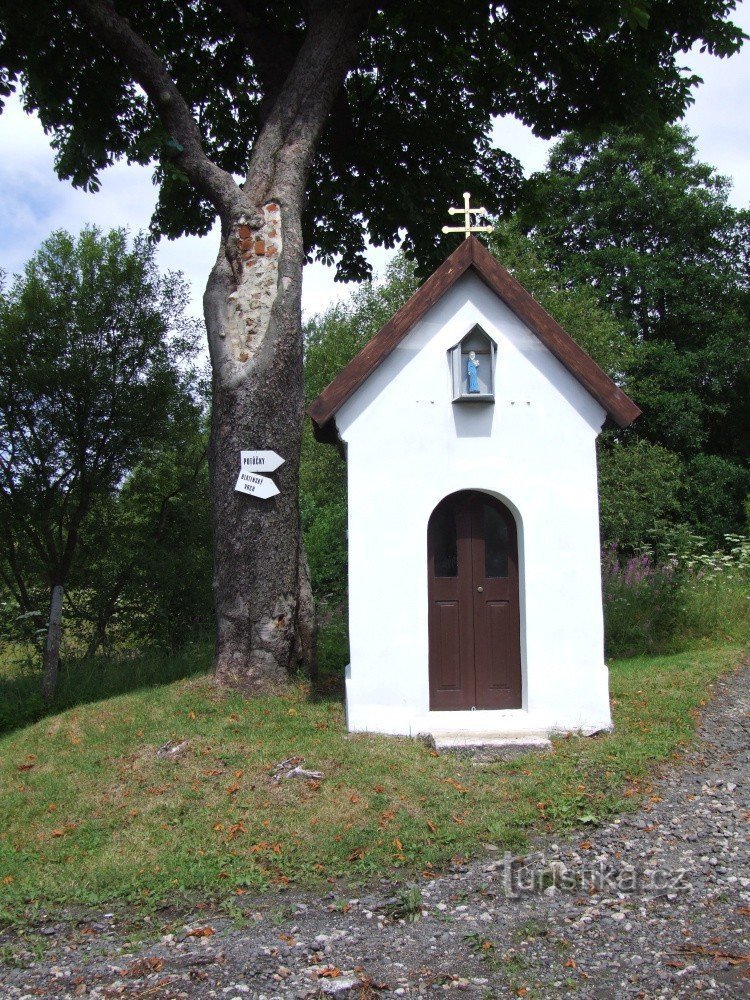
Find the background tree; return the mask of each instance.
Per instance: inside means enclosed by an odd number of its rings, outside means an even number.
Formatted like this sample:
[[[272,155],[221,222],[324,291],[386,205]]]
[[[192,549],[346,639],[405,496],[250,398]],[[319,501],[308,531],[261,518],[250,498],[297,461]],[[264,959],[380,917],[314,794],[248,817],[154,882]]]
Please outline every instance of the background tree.
[[[626,443],[609,440],[605,432],[604,441],[598,452],[599,467],[600,531],[603,547],[615,547],[622,552],[630,553],[654,542],[666,524],[677,525],[685,520],[682,498],[684,487],[684,467],[678,456],[662,446],[643,439],[636,439]]]
[[[733,208],[728,201],[729,182],[708,165],[696,161],[694,141],[680,126],[668,126],[646,136],[615,129],[593,141],[575,133],[567,136],[552,150],[547,171],[533,177],[521,216],[532,241],[563,287],[589,289],[629,335],[633,350],[626,387],[645,412],[629,433],[608,439],[611,445],[621,445],[635,434],[672,451],[685,465],[683,508],[686,519],[718,545],[726,532],[740,530],[744,520],[742,504],[750,488],[750,269],[748,265],[750,213]]]
[[[671,120],[683,112],[694,78],[681,76],[676,57],[700,38],[711,52],[727,56],[739,46],[742,33],[726,19],[734,4],[725,0],[579,3],[561,0],[551,18],[546,2],[458,3],[453,0],[308,0],[270,4],[262,0],[136,0],[116,6],[109,0],[41,0],[31,6],[0,0],[0,88],[21,84],[27,109],[36,109],[58,148],[58,173],[85,187],[96,187],[96,172],[119,156],[155,165],[160,191],[154,226],[168,235],[206,231],[218,215],[222,244],[203,300],[213,369],[212,473],[218,678],[250,686],[265,678],[281,680],[309,648],[311,633],[304,609],[297,497],[303,404],[300,301],[302,268],[308,252],[329,259],[339,253],[341,274],[361,277],[366,269],[362,253],[365,231],[377,243],[391,243],[405,226],[408,246],[426,265],[448,249],[436,236],[446,204],[467,187],[494,211],[509,206],[520,182],[519,165],[489,144],[492,116],[513,112],[543,136],[619,120]],[[281,495],[268,504],[234,493],[238,454],[242,447],[271,447],[287,458],[278,475]]]
[[[496,257],[598,364],[612,378],[619,383],[625,381],[633,361],[633,343],[622,325],[609,309],[603,308],[594,290],[585,283],[572,284],[566,276],[551,266],[547,258],[547,247],[545,241],[523,231],[516,214],[509,219],[495,223],[493,232],[488,239],[489,248]]]
[[[80,643],[85,642],[86,656],[147,646],[175,650],[188,641],[212,635],[210,502],[207,463],[207,421],[200,400],[187,393],[177,402],[163,437],[146,448],[138,464],[115,492],[100,500],[93,510],[68,587],[69,618]]]
[[[46,699],[54,693],[59,653],[63,594],[75,569],[80,543],[91,526],[91,516],[116,490],[149,449],[163,439],[179,408],[184,407],[190,373],[183,368],[195,353],[195,325],[182,318],[187,289],[176,274],[161,278],[155,267],[153,245],[143,237],[136,238],[131,249],[122,229],[105,235],[88,228],[77,240],[63,232],[53,233],[0,300],[0,578],[24,612],[30,611],[35,584],[42,579],[52,597],[42,683]]]

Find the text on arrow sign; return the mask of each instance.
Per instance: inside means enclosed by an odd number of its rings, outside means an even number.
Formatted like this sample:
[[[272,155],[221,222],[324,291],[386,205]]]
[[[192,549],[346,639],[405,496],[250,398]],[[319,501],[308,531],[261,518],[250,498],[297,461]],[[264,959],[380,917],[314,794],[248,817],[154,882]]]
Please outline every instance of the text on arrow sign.
[[[272,472],[279,468],[285,460],[273,450],[241,450],[241,468],[246,469],[250,468],[257,469],[264,472]]]
[[[265,499],[278,495],[280,492],[275,483],[268,477],[259,475],[245,471],[241,471],[235,486],[235,490],[260,498]]]

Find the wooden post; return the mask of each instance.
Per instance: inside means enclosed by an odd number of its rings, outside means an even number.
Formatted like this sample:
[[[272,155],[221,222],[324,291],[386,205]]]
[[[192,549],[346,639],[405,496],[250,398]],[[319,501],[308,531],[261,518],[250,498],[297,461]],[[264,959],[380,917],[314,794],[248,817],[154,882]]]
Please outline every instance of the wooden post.
[[[61,625],[63,594],[63,585],[57,584],[52,589],[49,620],[43,665],[42,694],[45,702],[51,702],[56,689],[62,629]]]

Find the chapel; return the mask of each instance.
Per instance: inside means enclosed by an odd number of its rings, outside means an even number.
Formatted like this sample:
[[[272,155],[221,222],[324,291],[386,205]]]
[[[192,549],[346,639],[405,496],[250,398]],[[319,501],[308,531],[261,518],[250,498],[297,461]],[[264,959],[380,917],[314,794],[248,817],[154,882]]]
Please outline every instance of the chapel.
[[[347,461],[350,663],[346,672],[346,720],[350,730],[474,741],[546,739],[552,732],[593,732],[611,727],[607,669],[604,659],[596,448],[596,438],[607,421],[625,428],[641,413],[636,405],[475,237],[467,214],[466,238],[308,408],[317,438],[340,447]]]

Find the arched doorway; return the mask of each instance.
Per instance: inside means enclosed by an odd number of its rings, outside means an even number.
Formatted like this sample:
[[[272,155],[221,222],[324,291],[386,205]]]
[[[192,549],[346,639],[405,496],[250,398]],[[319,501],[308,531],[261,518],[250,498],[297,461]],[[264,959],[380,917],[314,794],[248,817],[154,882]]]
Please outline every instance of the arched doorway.
[[[429,668],[430,708],[436,710],[521,708],[521,676],[517,535],[514,517],[505,505],[490,495],[477,491],[461,491],[443,499],[432,513],[428,525]]]

